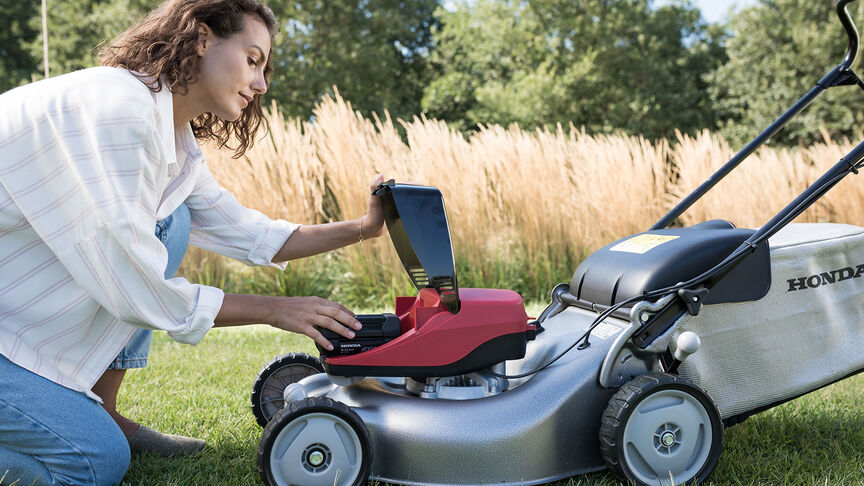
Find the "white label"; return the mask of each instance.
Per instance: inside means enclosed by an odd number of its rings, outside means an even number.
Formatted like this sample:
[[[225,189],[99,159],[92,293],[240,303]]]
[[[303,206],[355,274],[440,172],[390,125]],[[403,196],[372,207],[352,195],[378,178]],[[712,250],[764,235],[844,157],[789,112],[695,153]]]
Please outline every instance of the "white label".
[[[601,323],[597,325],[591,333],[591,337],[596,337],[602,339],[606,339],[619,333],[622,330],[616,326],[612,324],[605,323]],[[585,328],[586,331],[589,328]]]

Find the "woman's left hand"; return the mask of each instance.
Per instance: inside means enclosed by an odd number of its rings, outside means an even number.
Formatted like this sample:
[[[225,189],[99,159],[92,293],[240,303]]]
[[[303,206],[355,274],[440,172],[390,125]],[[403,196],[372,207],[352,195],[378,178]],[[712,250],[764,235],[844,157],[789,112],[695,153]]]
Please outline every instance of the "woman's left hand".
[[[369,195],[368,206],[367,213],[361,218],[361,233],[364,238],[372,238],[382,236],[386,231],[383,205],[379,196]],[[379,174],[374,180],[370,186],[370,192],[375,191],[385,180],[383,175]]]

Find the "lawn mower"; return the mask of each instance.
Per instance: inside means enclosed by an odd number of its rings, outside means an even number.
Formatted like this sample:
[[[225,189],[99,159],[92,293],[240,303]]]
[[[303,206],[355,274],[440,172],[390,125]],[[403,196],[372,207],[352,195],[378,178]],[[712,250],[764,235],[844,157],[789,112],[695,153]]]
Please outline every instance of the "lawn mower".
[[[259,471],[265,484],[310,486],[363,485],[369,480],[408,485],[532,485],[608,468],[624,481],[644,486],[701,482],[709,476],[721,456],[723,429],[762,411],[864,370],[864,228],[840,224],[788,224],[847,175],[864,167],[864,143],[858,145],[766,224],[756,229],[736,228],[730,221],[712,220],[689,227],[671,227],[679,216],[789,120],[829,87],[864,84],[851,69],[858,50],[858,34],[845,7],[852,0],[840,0],[835,8],[850,40],[845,58],[792,107],[647,231],[611,243],[584,259],[568,284],[560,284],[551,291],[551,303],[533,321],[527,317],[521,297],[511,290],[459,288],[442,194],[436,188],[387,182],[374,191],[384,204],[389,235],[418,294],[396,299],[393,313],[357,316],[364,326],[352,341],[331,333],[332,352],[319,347],[320,357],[291,353],[275,359],[258,374],[251,393],[253,415],[264,428],[258,452]],[[809,366],[788,366],[789,356]]]

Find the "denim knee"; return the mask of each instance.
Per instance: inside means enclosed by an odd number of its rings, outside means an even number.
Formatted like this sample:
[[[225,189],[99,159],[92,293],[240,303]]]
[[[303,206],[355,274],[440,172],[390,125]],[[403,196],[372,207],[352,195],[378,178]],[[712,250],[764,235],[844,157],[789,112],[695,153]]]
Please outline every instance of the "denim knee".
[[[130,465],[130,452],[127,440],[120,430],[94,429],[92,438],[70,442],[68,438],[61,437],[49,429],[43,428],[34,422],[30,436],[33,444],[25,444],[26,449],[42,446],[41,454],[34,454],[30,451],[20,452],[7,449],[0,445],[0,484],[6,484],[2,479],[7,468],[5,479],[14,483],[17,478],[24,484],[41,485],[80,485],[111,486],[120,484]],[[28,422],[30,417],[22,416],[21,422]]]
[[[127,440],[122,433],[108,442],[104,443],[94,455],[92,460],[94,475],[94,484],[97,486],[119,485],[128,470],[130,463],[130,451]]]
[[[119,432],[111,437],[100,437],[98,443],[94,440],[91,444],[87,444],[86,449],[80,448],[78,453],[69,455],[62,459],[54,458],[48,469],[55,484],[68,485],[79,485],[112,486],[120,484],[130,465],[130,452],[126,438]]]
[[[119,485],[129,466],[130,456],[128,441],[116,423],[98,403],[82,393],[62,386],[22,368],[0,354],[0,479],[5,469],[17,477],[1,479],[3,485],[21,478],[20,484]]]
[[[51,468],[51,474],[57,483],[65,485],[78,485],[83,484],[99,486],[113,486],[121,483],[129,467],[130,457],[129,444],[124,435],[118,431],[118,436],[112,437],[102,437],[100,441],[76,457],[69,457],[65,463],[58,464]],[[86,475],[82,470],[83,463],[89,465]]]

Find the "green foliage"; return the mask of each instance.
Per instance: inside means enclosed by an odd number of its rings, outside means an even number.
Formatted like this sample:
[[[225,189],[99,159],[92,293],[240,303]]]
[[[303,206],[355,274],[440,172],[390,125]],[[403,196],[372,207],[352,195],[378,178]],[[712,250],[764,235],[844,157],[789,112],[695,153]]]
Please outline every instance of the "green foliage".
[[[287,0],[269,2],[282,24],[274,43],[277,64],[270,88],[270,95],[287,115],[309,118],[315,103],[337,86],[355,107],[366,114],[388,110],[394,115],[409,118],[420,111],[419,101],[428,76],[426,60],[431,41],[430,30],[435,21],[434,13],[438,0],[385,0],[372,2],[361,0],[320,1],[316,0]],[[158,4],[159,0],[51,0],[48,4],[48,18],[50,75],[56,75],[96,65],[95,48],[101,41],[115,37]],[[36,72],[42,77],[43,42],[41,31],[41,12],[38,2],[14,2],[0,7],[3,17],[11,19],[9,29],[0,34],[0,90],[5,90],[29,81]]]
[[[48,2],[49,64],[49,72],[52,76],[98,65],[95,53],[97,45],[103,40],[115,37],[141,17],[158,2],[154,0],[65,0]],[[30,26],[38,34],[31,40],[22,42],[38,65],[34,67],[44,76],[42,61],[43,55],[43,42],[41,28],[41,14],[37,13],[30,21]]]
[[[237,293],[251,293],[261,295],[296,296],[323,295],[331,295],[334,281],[338,280],[338,273],[342,266],[335,263],[337,257],[333,252],[289,262],[284,272],[273,268],[261,268],[251,274],[249,278],[245,283],[246,287],[238,290]]]
[[[669,136],[675,128],[690,133],[713,125],[713,116],[701,75],[723,61],[720,30],[702,24],[698,11],[685,1],[656,8],[647,0],[569,2],[564,0],[482,0],[458,3],[454,11],[438,10],[443,26],[434,32],[438,45],[430,58],[439,72],[424,92],[423,107],[432,117],[441,118],[465,130],[483,123],[520,124],[523,128],[556,123],[583,125],[592,133],[620,130],[652,137]]]
[[[367,115],[373,112],[382,113],[385,109],[395,116],[410,117],[419,112],[419,100],[427,77],[426,56],[431,41],[430,30],[435,21],[433,14],[438,0],[287,0],[270,3],[282,25],[274,44],[276,65],[270,91],[285,114],[306,119],[311,116],[313,107],[324,95],[331,94],[334,84],[346,99],[350,99],[355,108]]]
[[[39,31],[31,24],[31,19],[38,17],[40,10],[40,2],[32,1],[5,1],[0,4],[0,16],[4,21],[4,26],[0,31],[0,92],[2,92],[30,81],[31,74],[35,72],[37,61],[28,49],[24,48],[21,43],[21,39],[33,39]]]
[[[277,65],[269,92],[285,114],[309,119],[314,104],[335,87],[365,115],[387,109],[396,117],[410,118],[422,110],[467,132],[482,124],[519,124],[526,128],[558,123],[585,126],[589,133],[605,133],[618,130],[651,138],[671,135],[676,128],[687,133],[718,127],[737,146],[753,137],[793,103],[842,58],[847,42],[832,7],[834,2],[801,2],[794,0],[766,0],[735,15],[727,26],[705,25],[690,0],[680,0],[657,7],[652,0],[456,0],[443,9],[441,0],[272,0],[271,4],[281,24],[274,43]],[[157,4],[159,0],[48,0],[49,66],[52,76],[97,64],[93,50],[102,40],[113,38]],[[0,33],[0,92],[43,76],[40,2],[36,1],[0,3],[5,28]],[[833,137],[855,137],[864,118],[857,88],[847,87],[830,90],[772,141],[783,145],[806,144],[821,139],[821,126]],[[864,21],[864,3],[851,3],[853,18]]]
[[[847,39],[834,10],[834,2],[802,2],[795,0],[761,0],[758,5],[744,10],[733,17],[728,26],[732,35],[726,43],[728,61],[708,76],[712,102],[722,120],[722,133],[735,145],[741,145],[758,134],[809,90],[827,73],[843,59],[847,44]],[[832,137],[857,135],[864,120],[864,113],[861,109],[862,93],[855,87],[831,88],[773,138],[773,142],[785,145],[806,144],[821,140],[820,127],[825,127]],[[864,5],[856,1],[850,5],[850,14],[860,23],[864,18]]]

